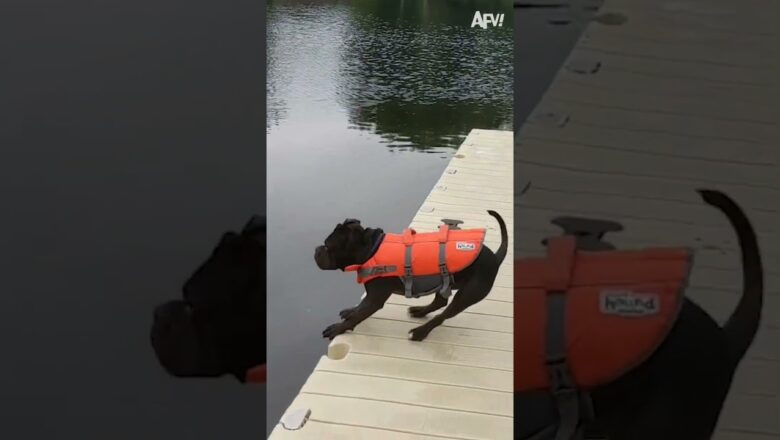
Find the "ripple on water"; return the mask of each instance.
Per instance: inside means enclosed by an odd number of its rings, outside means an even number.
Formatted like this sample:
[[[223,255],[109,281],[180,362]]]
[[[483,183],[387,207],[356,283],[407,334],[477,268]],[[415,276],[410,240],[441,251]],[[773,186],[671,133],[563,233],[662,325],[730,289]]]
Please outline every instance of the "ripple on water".
[[[455,9],[447,3],[430,3],[427,11],[415,3],[406,10],[395,2],[385,2],[379,6],[373,2],[354,2],[350,5],[332,4],[286,4],[269,6],[268,19],[268,130],[292,118],[330,118],[350,129],[365,131],[379,135],[383,146],[401,150],[450,149],[457,146],[472,128],[511,129],[512,111],[512,30],[508,27],[485,30],[469,28],[473,12]]]

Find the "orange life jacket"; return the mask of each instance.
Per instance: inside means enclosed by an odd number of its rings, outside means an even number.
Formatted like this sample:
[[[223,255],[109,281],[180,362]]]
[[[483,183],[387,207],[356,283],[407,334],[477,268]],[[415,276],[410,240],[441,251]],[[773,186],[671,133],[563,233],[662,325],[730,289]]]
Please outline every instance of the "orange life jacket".
[[[262,364],[251,368],[246,372],[245,381],[248,383],[265,383],[267,376],[267,371],[266,364]]]
[[[576,239],[572,236],[549,238],[546,257],[518,259],[514,264],[514,325],[515,343],[514,384],[516,393],[556,387],[550,380],[552,364],[562,361],[576,388],[586,390],[610,382],[644,362],[664,340],[678,316],[692,263],[692,253],[687,248],[662,248],[626,251],[582,251],[576,249]]]
[[[365,263],[345,267],[345,271],[357,271],[357,283],[362,284],[380,277],[400,277],[404,283],[406,297],[415,297],[437,292],[446,298],[451,294],[452,276],[466,268],[475,261],[481,250],[485,235],[485,229],[472,229],[466,230],[452,229],[445,223],[439,226],[439,232],[418,233],[413,229],[405,229],[402,234],[385,234],[376,251]]]

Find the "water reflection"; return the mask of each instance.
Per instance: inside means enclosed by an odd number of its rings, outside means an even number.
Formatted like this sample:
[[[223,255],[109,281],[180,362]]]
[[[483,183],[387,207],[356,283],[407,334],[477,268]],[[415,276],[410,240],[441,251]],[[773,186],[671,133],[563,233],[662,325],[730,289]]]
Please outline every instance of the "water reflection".
[[[415,1],[355,0],[349,3],[273,2],[269,8],[269,25],[268,126],[273,127],[292,117],[297,105],[314,106],[344,114],[347,128],[367,130],[380,136],[380,143],[392,148],[423,150],[457,147],[471,128],[490,128],[511,129],[512,101],[512,37],[511,20],[504,20],[502,27],[483,29],[469,27],[475,10],[511,14],[511,3],[506,1]]]
[[[423,152],[439,153],[439,148],[457,148],[471,128],[490,127],[512,130],[506,120],[506,112],[497,106],[470,101],[457,103],[449,102],[416,103],[399,100],[387,100],[387,101],[365,107],[357,106],[350,109],[349,120],[350,126],[362,130],[369,130],[380,136],[384,144],[402,151],[417,150]]]

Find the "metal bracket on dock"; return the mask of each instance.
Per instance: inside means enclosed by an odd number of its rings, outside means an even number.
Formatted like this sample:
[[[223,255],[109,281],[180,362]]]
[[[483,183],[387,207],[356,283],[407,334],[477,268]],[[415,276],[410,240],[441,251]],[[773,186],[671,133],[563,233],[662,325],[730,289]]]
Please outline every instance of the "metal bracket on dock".
[[[461,220],[453,219],[448,219],[444,218],[446,219],[441,219],[442,223],[446,224],[449,228],[451,230],[459,230],[460,228],[458,225],[465,223]]]
[[[574,20],[574,19],[570,10],[566,9],[567,10],[559,10],[553,11],[547,15],[546,20],[548,24],[559,26],[563,26],[571,24]]]
[[[589,11],[593,11],[593,12],[597,11],[603,6],[604,0],[586,0],[587,1],[584,1],[582,7],[583,5],[584,10]]]
[[[625,14],[617,13],[611,13],[603,13],[598,15],[593,18],[593,21],[604,25],[613,26],[617,26],[625,24],[628,18]]]
[[[570,235],[576,237],[577,245],[578,249],[589,251],[594,251],[615,250],[615,246],[608,242],[601,240],[607,232],[617,232],[623,230],[623,226],[619,223],[613,221],[575,217],[557,217],[550,221],[553,224],[560,227],[564,230],[563,235]],[[544,239],[541,244],[547,245],[548,239]]]
[[[282,427],[288,430],[297,430],[303,427],[308,420],[311,414],[311,410],[307,408],[301,408],[284,414],[280,421]]]
[[[564,127],[569,121],[570,117],[566,114],[551,111],[538,114],[533,116],[532,120],[537,123],[543,126],[549,126]]]
[[[579,74],[586,75],[591,75],[597,73],[602,65],[600,61],[591,59],[586,57],[576,57],[567,62],[565,67],[568,71]]]

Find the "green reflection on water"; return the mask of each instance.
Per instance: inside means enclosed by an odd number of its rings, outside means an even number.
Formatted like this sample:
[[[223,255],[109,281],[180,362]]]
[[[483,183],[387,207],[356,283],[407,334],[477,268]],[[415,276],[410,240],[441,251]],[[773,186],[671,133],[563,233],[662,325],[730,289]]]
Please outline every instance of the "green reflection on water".
[[[457,147],[472,128],[511,129],[512,111],[512,1],[480,0],[400,0],[304,1],[269,1],[268,118],[269,130],[291,118],[325,118],[331,111],[340,114],[342,119],[333,118],[333,124],[343,123],[345,128],[369,131],[380,136],[384,145],[395,149],[438,150]],[[476,10],[486,13],[506,14],[501,27],[470,28]]]

